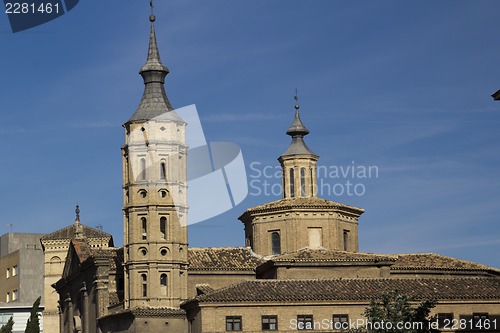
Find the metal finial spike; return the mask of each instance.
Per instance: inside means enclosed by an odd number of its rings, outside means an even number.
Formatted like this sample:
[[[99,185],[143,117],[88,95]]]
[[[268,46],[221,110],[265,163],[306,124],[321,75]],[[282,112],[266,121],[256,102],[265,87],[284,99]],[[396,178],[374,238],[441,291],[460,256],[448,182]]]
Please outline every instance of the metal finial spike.
[[[298,91],[299,90],[295,89],[295,93],[294,98],[296,102],[295,107],[295,108],[297,111],[300,107],[298,103]]]
[[[153,23],[156,19],[155,15],[154,14],[154,9],[153,0],[150,0],[151,15],[149,17],[150,22]]]
[[[80,220],[80,214],[79,216],[80,211],[79,206],[77,203],[75,211],[76,215],[76,220]]]

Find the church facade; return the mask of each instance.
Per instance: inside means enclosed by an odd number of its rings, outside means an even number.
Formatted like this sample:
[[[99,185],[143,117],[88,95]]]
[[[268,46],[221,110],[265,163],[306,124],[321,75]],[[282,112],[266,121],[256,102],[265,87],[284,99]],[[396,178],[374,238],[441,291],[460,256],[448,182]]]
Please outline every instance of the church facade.
[[[154,29],[155,16],[150,15],[151,27],[147,60],[140,72],[145,84],[143,97],[136,111],[124,125],[126,142],[122,148],[124,213],[124,248],[115,248],[110,236],[82,225],[77,214],[77,221],[64,232],[56,232],[42,239],[45,252],[45,287],[47,332],[75,333],[150,332],[257,332],[268,331],[291,332],[304,329],[321,332],[342,331],[333,324],[362,320],[364,310],[381,292],[398,290],[417,299],[435,298],[438,302],[434,312],[441,318],[497,321],[494,331],[500,332],[500,270],[471,262],[434,254],[410,254],[392,255],[360,253],[358,241],[358,221],[364,209],[319,198],[316,192],[316,164],[319,157],[306,145],[304,138],[309,132],[300,118],[299,105],[295,105],[295,116],[287,133],[292,139],[290,146],[278,159],[283,171],[283,199],[247,209],[239,218],[244,227],[245,247],[223,248],[189,248],[187,232],[188,207],[187,198],[187,147],[185,138],[186,124],[175,112],[164,91],[164,81],[169,71],[161,62]]]

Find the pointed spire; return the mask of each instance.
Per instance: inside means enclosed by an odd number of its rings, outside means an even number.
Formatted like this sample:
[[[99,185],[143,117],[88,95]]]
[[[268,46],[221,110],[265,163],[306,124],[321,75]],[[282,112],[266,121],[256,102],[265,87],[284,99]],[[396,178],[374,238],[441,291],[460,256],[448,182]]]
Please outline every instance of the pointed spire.
[[[168,68],[161,62],[160,56],[157,44],[154,23],[156,19],[155,15],[151,14],[149,18],[151,23],[149,44],[147,60],[145,65],[141,68],[140,73],[146,81],[145,73],[152,71],[165,73],[162,79],[162,84],[164,78],[169,72]]]
[[[298,98],[297,93],[294,97],[296,102],[295,107],[295,116],[293,121],[290,127],[287,131],[286,134],[292,137],[292,142],[288,149],[282,156],[293,155],[312,155],[316,156],[307,146],[303,140],[304,136],[310,133],[308,129],[304,125],[301,121],[299,111],[300,107],[298,103]]]
[[[309,134],[309,130],[304,126],[300,118],[299,111],[300,107],[298,103],[295,106],[295,115],[294,120],[292,124],[286,133],[288,135],[292,136],[292,137],[300,135],[303,136]]]
[[[145,86],[142,99],[137,109],[128,122],[139,121],[147,121],[174,110],[166,95],[164,87],[165,78],[169,72],[168,68],[162,64],[158,48],[154,24],[156,18],[152,11],[149,19],[151,24],[147,60],[139,73],[143,78]],[[180,122],[184,121],[173,111],[165,118]],[[151,9],[153,7],[150,1]]]

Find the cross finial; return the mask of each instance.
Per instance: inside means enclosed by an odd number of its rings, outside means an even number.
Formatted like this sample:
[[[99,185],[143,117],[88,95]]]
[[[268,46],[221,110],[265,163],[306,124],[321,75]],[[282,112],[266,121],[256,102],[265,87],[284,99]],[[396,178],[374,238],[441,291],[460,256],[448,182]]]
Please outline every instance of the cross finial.
[[[296,87],[295,91],[294,100],[296,101],[295,108],[297,111],[300,107],[298,103],[298,91]]]
[[[154,11],[153,0],[150,0],[151,15],[154,15]]]

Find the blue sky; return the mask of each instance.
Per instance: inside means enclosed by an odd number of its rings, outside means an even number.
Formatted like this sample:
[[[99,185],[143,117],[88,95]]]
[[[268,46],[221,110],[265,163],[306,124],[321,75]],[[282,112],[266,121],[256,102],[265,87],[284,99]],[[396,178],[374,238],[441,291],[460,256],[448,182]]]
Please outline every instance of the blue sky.
[[[269,1],[175,0],[156,3],[157,35],[162,60],[171,70],[166,82],[167,95],[176,108],[196,103],[208,141],[231,141],[241,146],[249,176],[257,177],[250,165],[278,166],[277,157],[287,149],[290,139],[284,134],[293,119],[294,89],[299,88],[302,120],[312,133],[305,140],[325,168],[377,166],[378,177],[341,179],[328,176],[322,181],[331,186],[349,181],[364,188],[364,195],[336,195],[324,189],[323,197],[367,209],[360,221],[360,251],[384,253],[434,252],[500,267],[500,104],[489,96],[500,87],[498,1],[333,1],[279,0]],[[71,12],[47,24],[15,34],[11,32],[6,15],[0,15],[0,35],[2,40],[1,111],[0,135],[3,153],[0,162],[0,235],[9,231],[9,222],[16,232],[51,232],[73,223],[75,203],[80,203],[82,223],[91,226],[101,225],[121,246],[123,235],[120,146],[125,142],[122,125],[136,109],[144,87],[138,71],[145,62],[149,30],[149,1],[107,1],[81,1]],[[250,195],[237,207],[217,217],[189,227],[190,246],[236,246],[244,244],[243,225],[236,219],[246,208],[280,198],[272,195]],[[267,181],[279,185],[279,179],[273,177]]]

